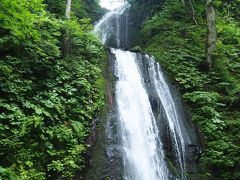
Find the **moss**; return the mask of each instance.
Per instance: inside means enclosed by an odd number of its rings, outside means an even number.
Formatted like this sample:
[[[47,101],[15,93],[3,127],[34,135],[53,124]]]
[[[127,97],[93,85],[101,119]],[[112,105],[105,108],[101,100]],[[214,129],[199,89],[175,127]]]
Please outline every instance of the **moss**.
[[[173,175],[175,177],[179,176],[177,175],[179,174],[177,169],[174,165],[170,160],[166,161],[168,162],[168,167],[170,171]]]

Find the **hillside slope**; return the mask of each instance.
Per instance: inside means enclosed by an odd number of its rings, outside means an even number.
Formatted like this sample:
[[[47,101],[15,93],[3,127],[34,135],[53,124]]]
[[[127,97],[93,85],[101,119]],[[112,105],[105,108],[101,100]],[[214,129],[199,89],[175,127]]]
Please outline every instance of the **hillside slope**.
[[[0,53],[0,150],[0,179],[56,179],[60,177],[71,180],[77,170],[81,170],[84,166],[84,154],[87,148],[86,139],[90,132],[90,124],[97,115],[104,104],[104,81],[100,67],[105,56],[105,52],[102,46],[91,33],[92,27],[90,20],[84,17],[92,16],[88,9],[94,10],[93,6],[99,10],[99,6],[95,0],[90,3],[74,2],[71,20],[66,20],[64,16],[65,6],[65,1],[47,0],[3,0],[0,4]],[[67,37],[69,48],[68,55],[64,51],[64,42]]]

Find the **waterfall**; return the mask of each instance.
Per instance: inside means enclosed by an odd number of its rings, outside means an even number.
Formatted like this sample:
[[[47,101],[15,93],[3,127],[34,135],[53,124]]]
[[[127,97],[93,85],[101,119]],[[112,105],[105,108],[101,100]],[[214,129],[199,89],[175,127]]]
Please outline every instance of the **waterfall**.
[[[103,17],[94,27],[94,34],[96,34],[100,39],[103,44],[107,44],[111,46],[120,47],[124,45],[126,45],[128,31],[127,33],[127,27],[128,26],[122,25],[127,23],[127,18],[123,15],[124,11],[130,7],[130,4],[126,2],[122,4],[123,5],[116,9],[112,11],[107,12]]]
[[[185,176],[184,172],[185,170],[185,145],[184,138],[188,138],[189,137],[184,137],[182,131],[184,130],[184,126],[180,126],[181,120],[181,116],[180,118],[177,111],[177,107],[176,107],[169,88],[163,75],[163,73],[160,67],[159,63],[155,62],[154,58],[149,58],[149,70],[150,78],[154,85],[154,87],[161,102],[165,113],[167,117],[168,124],[170,129],[172,141],[173,141],[173,145],[175,152],[176,158],[180,166],[181,172],[181,177],[184,178]]]
[[[185,172],[184,174],[185,168],[185,140],[186,138],[188,142],[189,141],[189,137],[185,135],[186,136],[183,136],[183,132],[186,128],[182,125],[180,125],[181,121],[182,120],[177,111],[177,108],[175,104],[169,88],[164,77],[163,72],[160,67],[160,64],[155,61],[153,57],[149,58],[149,70],[150,80],[153,84],[159,98],[162,104],[164,112],[167,117],[168,124],[170,131],[171,137],[173,144],[174,149],[177,162],[179,164],[181,172],[181,178],[185,180]]]
[[[147,92],[144,87],[142,75],[136,63],[137,59],[136,54],[116,49],[111,49],[112,53],[116,55],[115,74],[118,79],[116,83],[116,91],[117,111],[119,118],[119,122],[121,129],[121,136],[124,153],[124,157],[125,179],[134,180],[147,180],[168,179],[168,171],[164,159],[164,155],[161,142],[158,136],[158,128],[151,107]]]
[[[176,98],[173,94],[172,90],[164,75],[159,63],[156,62],[153,57],[146,55],[122,50],[118,48],[125,48],[128,41],[128,20],[126,11],[131,6],[126,1],[122,6],[115,10],[109,12],[95,25],[94,32],[105,45],[116,48],[110,48],[110,64],[113,63],[111,71],[114,81],[114,91],[111,97],[111,106],[115,106],[111,112],[111,118],[108,118],[106,128],[107,136],[111,143],[107,145],[107,154],[110,154],[110,161],[116,155],[113,153],[120,154],[122,165],[119,167],[123,173],[116,175],[111,179],[140,180],[157,180],[180,179],[187,179],[186,174],[186,163],[191,164],[195,158],[191,157],[197,146],[194,134],[181,106],[181,103],[176,103]],[[186,147],[188,147],[195,147],[192,149]]]

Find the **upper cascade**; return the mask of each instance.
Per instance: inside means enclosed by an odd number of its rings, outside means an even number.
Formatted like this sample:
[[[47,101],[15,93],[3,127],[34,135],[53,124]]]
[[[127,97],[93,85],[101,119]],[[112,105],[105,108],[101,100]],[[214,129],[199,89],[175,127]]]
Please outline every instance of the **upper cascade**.
[[[126,2],[121,5],[121,6],[114,10],[110,11],[107,13],[95,24],[93,33],[97,35],[103,44],[104,44],[111,47],[121,48],[125,46],[126,46],[128,37],[127,38],[128,31],[127,18],[128,17],[123,14],[131,5],[127,2]]]

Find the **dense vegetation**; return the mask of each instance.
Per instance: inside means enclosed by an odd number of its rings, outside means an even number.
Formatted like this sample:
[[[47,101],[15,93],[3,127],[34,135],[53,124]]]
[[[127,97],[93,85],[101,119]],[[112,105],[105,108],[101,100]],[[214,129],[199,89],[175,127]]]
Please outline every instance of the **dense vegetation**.
[[[104,104],[104,82],[101,69],[101,62],[105,57],[104,49],[91,33],[92,27],[90,18],[94,21],[101,16],[103,12],[98,4],[98,0],[86,0],[72,1],[71,19],[65,19],[66,0],[1,0],[0,5],[0,145],[0,179],[71,179],[77,171],[84,168],[84,154],[87,148],[86,139],[90,132],[90,125],[93,119],[97,116]],[[202,146],[202,152],[199,161],[199,179],[240,179],[240,109],[240,0],[231,1],[215,0],[213,4],[216,11],[217,39],[215,51],[212,55],[212,70],[206,60],[207,38],[208,33],[205,6],[205,1],[193,0],[128,0],[137,8],[143,6],[151,10],[150,16],[144,23],[141,30],[142,36],[141,48],[135,48],[154,55],[164,68],[173,82],[177,85],[192,116],[192,120],[197,124]]]
[[[0,5],[0,116],[0,179],[56,179],[60,177],[71,180],[77,170],[81,170],[84,166],[84,153],[87,147],[86,138],[90,132],[90,123],[99,112],[104,103],[104,81],[100,67],[101,61],[104,57],[104,49],[91,33],[92,27],[90,20],[83,17],[92,16],[93,11],[101,12],[97,1],[74,1],[71,20],[65,20],[64,15],[66,1],[52,0],[1,0]],[[69,48],[68,54],[64,52],[64,42],[67,37]]]
[[[240,140],[240,112],[239,110],[240,104],[240,25],[239,21],[240,17],[240,1],[228,1],[216,0],[213,5],[216,11],[217,21],[217,31],[218,35],[215,52],[212,54],[213,64],[213,68],[209,69],[206,59],[207,26],[204,1],[193,0],[189,1],[171,0],[165,0],[163,5],[159,7],[160,1],[157,0],[147,1],[151,4],[153,10],[152,14],[144,23],[142,30],[143,39],[141,48],[147,53],[154,55],[168,73],[173,82],[177,84],[190,111],[194,122],[198,125],[202,146],[202,151],[199,168],[201,174],[200,179],[216,178],[219,179],[240,179]],[[130,1],[136,6],[140,6],[145,1]]]

